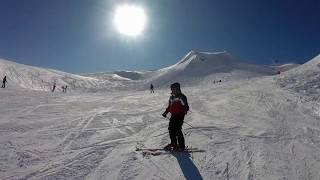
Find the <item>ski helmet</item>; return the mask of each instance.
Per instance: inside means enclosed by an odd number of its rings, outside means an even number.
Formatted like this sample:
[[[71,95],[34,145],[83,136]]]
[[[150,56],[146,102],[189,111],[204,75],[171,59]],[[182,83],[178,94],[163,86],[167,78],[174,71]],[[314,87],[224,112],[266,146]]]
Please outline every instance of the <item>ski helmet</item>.
[[[176,82],[172,84],[171,84],[170,88],[173,89],[174,88],[180,91],[181,91],[180,87],[180,83]]]

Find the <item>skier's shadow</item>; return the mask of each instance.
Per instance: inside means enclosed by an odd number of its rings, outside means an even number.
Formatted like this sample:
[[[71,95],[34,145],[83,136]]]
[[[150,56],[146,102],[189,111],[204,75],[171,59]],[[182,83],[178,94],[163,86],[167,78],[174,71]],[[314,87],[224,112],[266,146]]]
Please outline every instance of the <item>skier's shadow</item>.
[[[186,180],[203,180],[203,179],[198,169],[195,165],[191,159],[190,153],[174,153],[173,155],[177,160],[183,173]]]

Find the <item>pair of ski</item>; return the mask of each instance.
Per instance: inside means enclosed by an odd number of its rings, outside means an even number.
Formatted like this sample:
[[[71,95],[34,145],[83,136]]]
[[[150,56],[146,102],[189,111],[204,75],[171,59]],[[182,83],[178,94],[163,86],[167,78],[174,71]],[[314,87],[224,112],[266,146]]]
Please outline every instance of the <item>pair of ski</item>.
[[[136,151],[141,151],[143,156],[147,156],[150,155],[155,156],[167,154],[172,154],[187,153],[191,153],[204,152],[206,151],[196,148],[187,148],[183,150],[178,150],[171,148],[172,149],[158,148],[136,148]]]

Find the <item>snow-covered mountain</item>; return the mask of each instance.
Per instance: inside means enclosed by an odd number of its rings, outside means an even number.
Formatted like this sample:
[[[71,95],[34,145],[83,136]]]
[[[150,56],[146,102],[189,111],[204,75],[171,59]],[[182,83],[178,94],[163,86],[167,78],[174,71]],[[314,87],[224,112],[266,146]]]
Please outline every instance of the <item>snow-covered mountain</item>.
[[[297,67],[301,65],[299,64],[292,63],[288,63],[286,64],[276,65],[272,65],[269,67],[273,68],[275,72],[279,72],[280,71],[281,73],[292,69]]]
[[[226,52],[210,53],[191,51],[184,58],[174,65],[161,69],[153,71],[146,71],[142,72],[136,71],[117,71],[106,73],[94,73],[77,75],[55,70],[30,66],[16,63],[9,61],[0,59],[0,75],[7,76],[8,82],[11,86],[36,90],[42,90],[49,91],[52,87],[53,83],[57,83],[57,89],[61,89],[61,86],[68,85],[69,90],[92,91],[96,91],[106,89],[125,89],[129,86],[134,89],[146,89],[151,82],[157,87],[167,87],[168,84],[178,81],[186,85],[195,85],[204,82],[209,82],[221,80],[224,81],[262,76],[275,74],[274,68],[246,63],[238,58]]]
[[[224,64],[225,60],[217,63],[218,68],[211,74],[206,71],[207,66],[202,66],[204,72],[193,71],[193,68],[200,70],[198,62],[188,61],[191,57],[170,67],[148,74],[150,79],[173,77],[175,70],[180,77],[189,78],[187,74],[194,75],[200,79],[211,77],[229,77],[230,81],[219,84],[205,83],[200,86],[186,86],[182,83],[182,91],[188,98],[190,109],[184,120],[183,131],[187,145],[200,150],[192,153],[186,153],[155,151],[155,157],[147,152],[136,151],[136,147],[160,148],[170,142],[168,132],[168,120],[160,116],[167,106],[170,93],[169,88],[157,89],[153,94],[131,88],[136,83],[147,81],[148,76],[140,81],[130,81],[130,72],[127,79],[114,74],[97,73],[91,74],[89,79],[104,81],[112,77],[119,80],[111,83],[125,82],[126,91],[101,91],[97,93],[89,93],[81,91],[66,94],[37,91],[27,91],[16,88],[0,89],[0,177],[4,180],[29,179],[65,179],[76,180],[81,179],[92,180],[105,179],[130,180],[152,179],[157,180],[188,179],[204,180],[273,179],[288,179],[293,180],[308,179],[312,180],[320,179],[319,171],[320,167],[320,117],[319,100],[315,98],[305,99],[310,96],[315,97],[320,95],[315,86],[319,78],[318,74],[320,61],[319,56],[305,64],[276,76],[268,76],[269,69],[264,73],[255,72],[259,68],[252,70],[245,64],[243,70],[239,70],[240,64],[232,62]],[[11,76],[17,78],[16,82],[20,82],[30,88],[30,82],[18,76],[39,71],[36,67],[14,65]],[[65,73],[44,69],[36,79],[37,84],[44,74],[49,72],[48,77],[57,76]],[[188,82],[198,83],[197,79],[190,78]],[[243,78],[247,75],[254,75],[251,79]],[[228,69],[230,63],[236,67]],[[224,72],[215,73],[223,68]],[[220,54],[224,59],[226,54]],[[239,80],[231,82],[232,78]],[[243,77],[233,77],[238,75]]]
[[[124,70],[120,71],[115,71],[111,72],[114,74],[120,75],[119,76],[127,78],[133,80],[139,80],[143,79],[147,77],[148,72],[144,71],[145,72],[135,71],[127,71]]]
[[[51,69],[42,68],[26,65],[21,64],[6,60],[0,59],[0,72],[1,78],[7,75],[8,87],[24,88],[34,90],[50,91],[55,82],[57,86],[56,89],[61,91],[61,87],[67,85],[69,91],[75,91],[80,90],[80,91],[96,89],[107,88],[115,87],[119,85],[119,82],[124,81],[124,78],[111,74],[105,75],[105,78],[103,80],[92,77],[87,77],[73,74]]]
[[[244,61],[226,52],[221,52],[211,53],[205,52],[191,51],[175,64],[158,70],[141,72],[137,71],[116,71],[108,73],[94,73],[90,76],[99,78],[104,75],[115,74],[135,81],[141,83],[142,88],[147,88],[151,82],[157,87],[166,87],[170,84],[177,81],[189,86],[196,85],[200,83],[206,83],[220,80],[224,81],[245,79],[262,76],[275,75],[280,68],[282,70],[291,68],[292,66],[275,67],[251,64]]]
[[[249,78],[260,76],[270,75],[274,75],[275,71],[271,67],[257,65],[248,63],[226,52],[210,53],[204,52],[190,51],[184,58],[177,63],[171,66],[153,72],[148,80],[153,83],[160,85],[167,84],[171,83],[175,81],[183,82],[185,84],[190,84],[195,83],[195,80],[199,82],[203,80],[207,80],[211,81],[216,80],[221,80],[225,81],[238,79]]]
[[[277,79],[278,83],[281,86],[299,93],[309,96],[309,97],[318,99],[319,98],[320,86],[320,55],[318,55],[311,60],[300,66],[296,68],[290,70],[282,74]]]
[[[168,84],[177,81],[181,82],[186,85],[191,85],[209,81],[209,82],[221,80],[224,81],[241,79],[245,79],[262,76],[275,75],[279,71],[284,72],[299,66],[298,64],[288,64],[268,66],[266,65],[259,65],[248,63],[241,59],[226,52],[214,52],[216,53],[194,51],[192,50],[179,61],[175,64],[158,70],[148,71],[131,71],[125,70],[100,73],[93,73],[87,76],[103,79],[103,76],[110,76],[110,74],[115,74],[128,79],[129,80],[141,81],[144,89],[151,83],[155,84],[158,87],[167,87]]]

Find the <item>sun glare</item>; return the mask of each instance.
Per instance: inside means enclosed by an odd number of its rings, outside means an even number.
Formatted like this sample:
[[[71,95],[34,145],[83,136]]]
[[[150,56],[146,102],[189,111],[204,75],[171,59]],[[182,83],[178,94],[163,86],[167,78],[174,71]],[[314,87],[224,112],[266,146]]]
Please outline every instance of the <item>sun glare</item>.
[[[144,9],[138,6],[132,5],[121,5],[116,8],[114,18],[114,24],[118,31],[123,34],[130,36],[136,36],[142,33],[145,27],[147,18]]]

